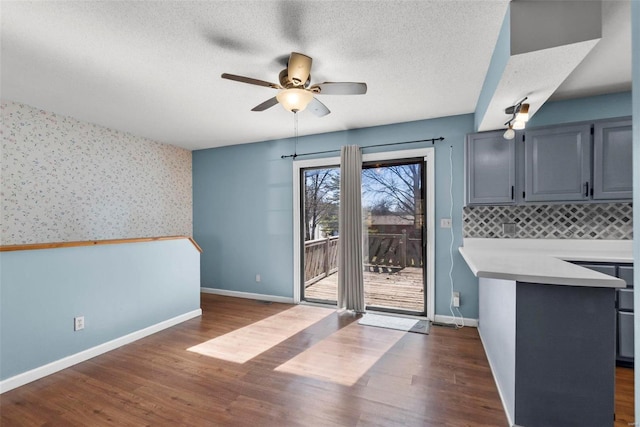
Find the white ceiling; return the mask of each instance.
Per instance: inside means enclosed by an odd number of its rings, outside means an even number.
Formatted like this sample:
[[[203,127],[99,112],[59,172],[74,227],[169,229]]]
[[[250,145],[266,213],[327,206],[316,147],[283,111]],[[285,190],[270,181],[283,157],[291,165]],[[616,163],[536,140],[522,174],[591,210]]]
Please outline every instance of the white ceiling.
[[[508,0],[428,0],[420,1],[211,1],[117,2],[61,1],[51,2],[1,1],[1,97],[165,143],[196,149],[290,137],[293,133],[293,115],[277,105],[259,114],[249,110],[274,95],[276,90],[220,79],[220,74],[224,72],[275,82],[291,50],[313,56],[312,83],[327,81],[365,81],[369,89],[365,96],[319,96],[333,113],[321,119],[306,111],[299,114],[299,133],[304,135],[469,113],[474,111],[504,15],[508,8]],[[556,99],[631,90],[631,46],[629,1],[604,1],[603,6],[603,38],[554,95]]]
[[[630,91],[632,75],[631,19],[630,0],[604,0],[602,4],[602,38],[580,65],[558,89],[551,99],[555,100],[596,95],[615,92]]]

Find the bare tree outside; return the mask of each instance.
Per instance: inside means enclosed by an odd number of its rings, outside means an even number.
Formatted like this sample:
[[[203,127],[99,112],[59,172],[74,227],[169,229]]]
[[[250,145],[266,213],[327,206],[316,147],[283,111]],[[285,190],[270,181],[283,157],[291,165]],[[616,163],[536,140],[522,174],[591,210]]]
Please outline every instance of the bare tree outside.
[[[362,172],[363,209],[369,214],[381,216],[395,216],[412,222],[415,228],[420,228],[422,219],[421,190],[421,168],[418,163],[399,165],[388,165],[372,168],[364,168]],[[338,235],[339,179],[339,168],[330,168],[306,170],[304,174],[305,190],[304,214],[305,220],[305,240],[311,240],[322,237]]]
[[[337,234],[338,209],[339,191],[339,168],[332,168],[330,169],[317,169],[305,171],[305,201],[304,205],[305,225],[305,240],[311,240],[315,239],[319,231],[329,235]]]
[[[397,165],[363,169],[363,201],[371,213],[376,214],[395,215],[414,222],[414,225],[419,226],[421,219],[421,175],[421,169],[419,164]]]
[[[365,248],[365,264],[372,266],[386,265],[404,268],[408,266],[418,267],[422,265],[422,248],[421,244],[423,219],[422,210],[421,180],[422,170],[420,163],[403,164],[384,164],[373,167],[364,167],[362,173],[363,207],[367,229]]]

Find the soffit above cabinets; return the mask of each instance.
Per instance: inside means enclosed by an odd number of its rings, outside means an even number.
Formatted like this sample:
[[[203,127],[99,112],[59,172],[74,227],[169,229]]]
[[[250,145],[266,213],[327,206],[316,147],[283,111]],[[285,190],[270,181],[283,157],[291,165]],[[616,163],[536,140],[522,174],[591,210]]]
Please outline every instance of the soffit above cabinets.
[[[526,96],[531,117],[548,99],[560,99],[629,90],[631,86],[631,67],[629,2],[591,1],[526,1],[512,1],[509,13],[506,17],[476,111],[476,129],[482,131],[505,128],[505,123],[509,118],[504,112],[505,108],[516,103]]]

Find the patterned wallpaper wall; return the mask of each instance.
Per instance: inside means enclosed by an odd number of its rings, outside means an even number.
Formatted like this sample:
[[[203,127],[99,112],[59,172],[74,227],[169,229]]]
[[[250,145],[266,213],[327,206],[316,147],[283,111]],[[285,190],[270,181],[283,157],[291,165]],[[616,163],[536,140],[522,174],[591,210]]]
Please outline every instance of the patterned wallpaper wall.
[[[0,194],[1,224],[0,241],[1,245],[68,241],[161,236],[166,235],[192,235],[192,155],[190,151],[40,110],[19,103],[4,102],[0,105],[2,121],[1,136],[2,141]]]
[[[463,212],[463,232],[465,238],[509,238],[594,239],[633,240],[632,203],[606,203],[599,204],[526,205],[518,206],[482,206],[464,207]]]

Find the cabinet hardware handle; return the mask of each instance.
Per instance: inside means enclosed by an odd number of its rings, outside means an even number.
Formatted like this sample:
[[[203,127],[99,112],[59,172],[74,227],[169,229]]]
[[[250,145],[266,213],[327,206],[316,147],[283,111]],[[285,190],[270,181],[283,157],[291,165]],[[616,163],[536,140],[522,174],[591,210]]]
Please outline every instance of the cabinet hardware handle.
[[[515,196],[514,192],[515,190],[514,186],[511,186],[511,200],[514,200],[514,194]]]
[[[589,198],[589,182],[587,182],[589,181],[585,182],[584,187],[585,185],[585,197]]]

